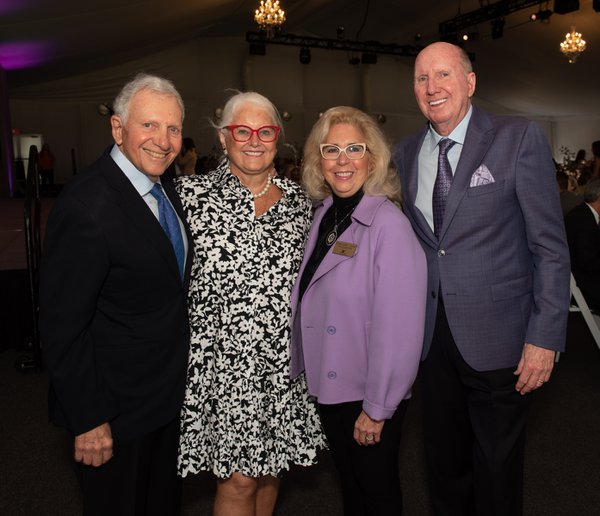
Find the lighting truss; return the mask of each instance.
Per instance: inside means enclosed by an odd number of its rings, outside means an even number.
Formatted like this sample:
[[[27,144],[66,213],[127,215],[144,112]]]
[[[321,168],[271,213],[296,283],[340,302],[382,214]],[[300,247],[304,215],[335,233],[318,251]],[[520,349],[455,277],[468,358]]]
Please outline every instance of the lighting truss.
[[[457,34],[465,29],[487,21],[491,21],[505,16],[512,13],[534,6],[538,6],[543,2],[540,0],[502,0],[483,7],[474,11],[458,15],[451,19],[440,23],[439,27],[439,31],[442,36]]]
[[[316,48],[330,50],[336,50],[374,54],[384,54],[395,55],[405,57],[416,57],[420,50],[424,48],[423,46],[389,44],[385,44],[374,41],[360,42],[362,41],[351,41],[336,39],[319,38],[306,36],[299,36],[291,34],[277,34],[267,39],[265,32],[246,32],[246,41],[250,44],[260,45],[273,44],[292,46],[297,46],[307,48]]]

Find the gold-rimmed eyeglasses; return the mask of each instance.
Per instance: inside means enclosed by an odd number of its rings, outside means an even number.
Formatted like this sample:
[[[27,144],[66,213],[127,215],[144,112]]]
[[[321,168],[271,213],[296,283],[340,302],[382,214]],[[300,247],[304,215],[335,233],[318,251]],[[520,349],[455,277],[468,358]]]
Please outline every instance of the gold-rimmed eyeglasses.
[[[256,133],[259,140],[265,143],[273,142],[277,139],[280,128],[279,126],[271,125],[263,126],[257,129],[252,129],[251,127],[244,125],[230,125],[223,128],[229,130],[233,138],[236,142],[245,142],[249,141],[254,133]]]
[[[367,143],[356,143],[350,144],[343,148],[342,148],[337,145],[324,143],[326,144],[320,144],[320,152],[323,159],[330,160],[337,160],[342,152],[343,152],[349,160],[357,160],[363,158],[367,149]]]

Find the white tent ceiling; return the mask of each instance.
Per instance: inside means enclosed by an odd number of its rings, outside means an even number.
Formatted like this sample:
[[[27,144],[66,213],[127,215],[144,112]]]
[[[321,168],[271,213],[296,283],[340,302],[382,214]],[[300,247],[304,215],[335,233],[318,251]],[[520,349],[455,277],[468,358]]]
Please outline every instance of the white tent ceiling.
[[[19,88],[116,64],[173,46],[191,38],[238,37],[244,40],[246,32],[257,30],[251,16],[258,0],[2,0],[0,7],[0,63],[8,71],[9,93],[18,96]],[[580,10],[566,15],[553,14],[548,23],[529,22],[529,16],[537,7],[527,8],[507,16],[503,38],[491,39],[491,26],[488,21],[470,29],[479,31],[480,40],[466,43],[465,48],[476,55],[474,66],[478,76],[477,97],[512,111],[552,118],[600,117],[600,13],[594,11],[591,0],[580,0]],[[439,40],[439,23],[493,3],[480,0],[280,0],[288,16],[283,30],[288,33],[335,39],[337,26],[344,26],[347,40],[373,41],[403,45],[424,44]],[[569,64],[557,48],[572,24],[583,34],[589,48],[575,64]],[[554,2],[540,2],[540,7],[552,9]],[[419,32],[423,38],[416,43],[414,36]]]

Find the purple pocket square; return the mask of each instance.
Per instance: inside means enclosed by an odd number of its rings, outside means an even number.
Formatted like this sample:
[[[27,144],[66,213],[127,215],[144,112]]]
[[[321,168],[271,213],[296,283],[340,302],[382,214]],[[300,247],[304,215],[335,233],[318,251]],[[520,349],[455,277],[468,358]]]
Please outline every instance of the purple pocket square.
[[[488,168],[483,164],[478,167],[471,177],[470,187],[475,187],[488,184],[495,182],[494,178]]]

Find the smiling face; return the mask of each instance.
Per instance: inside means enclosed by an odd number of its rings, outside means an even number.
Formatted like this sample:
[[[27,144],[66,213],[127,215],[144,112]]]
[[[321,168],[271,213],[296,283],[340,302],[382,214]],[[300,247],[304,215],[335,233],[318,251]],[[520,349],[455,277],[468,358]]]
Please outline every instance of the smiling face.
[[[129,107],[128,116],[125,123],[118,114],[111,117],[112,132],[114,140],[128,160],[139,170],[145,174],[153,181],[157,181],[181,150],[182,136],[182,111],[175,97],[158,93],[150,90],[140,90],[132,97]]]
[[[268,173],[272,166],[275,157],[277,140],[270,142],[264,142],[259,139],[257,133],[253,132],[251,138],[245,142],[238,142],[234,140],[229,129],[225,129],[219,133],[220,140],[227,152],[231,171],[235,175],[239,177],[243,182],[248,179]],[[245,125],[255,130],[265,126],[277,125],[270,115],[264,108],[248,103],[243,105],[235,112],[230,125]]]
[[[440,42],[430,45],[420,52],[415,63],[415,80],[414,89],[417,102],[422,112],[441,136],[448,136],[468,112],[470,105],[470,100],[475,90],[475,73],[466,71],[460,48],[447,43]]]
[[[369,155],[368,150],[361,159],[355,160],[350,160],[342,151],[336,160],[328,160],[321,158],[321,169],[324,179],[336,195],[343,198],[352,196],[361,189],[367,178],[369,167]],[[356,126],[345,123],[332,125],[323,143],[333,144],[343,149],[351,144],[358,143],[364,143],[365,139],[362,133]]]

